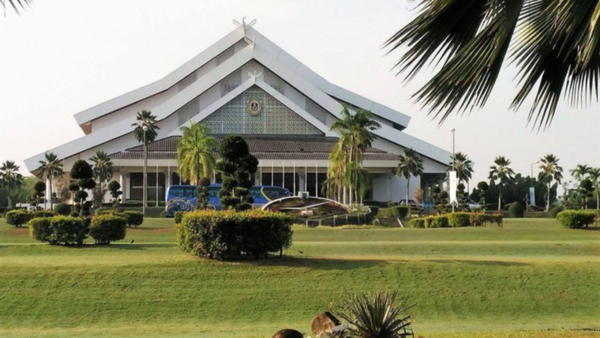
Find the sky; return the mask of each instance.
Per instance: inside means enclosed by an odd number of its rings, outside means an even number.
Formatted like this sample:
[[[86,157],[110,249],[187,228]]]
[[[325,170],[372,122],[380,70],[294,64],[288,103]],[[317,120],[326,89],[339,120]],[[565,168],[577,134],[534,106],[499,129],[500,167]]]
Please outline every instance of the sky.
[[[509,110],[510,103],[517,89],[516,70],[509,65],[502,74],[486,106],[461,115],[453,115],[441,125],[410,97],[429,79],[432,70],[421,73],[412,82],[406,83],[391,69],[403,51],[387,55],[381,44],[415,16],[415,1],[401,0],[272,1],[112,0],[95,1],[55,0],[36,1],[19,16],[9,9],[0,18],[0,162],[14,159],[25,173],[23,160],[84,135],[72,116],[78,112],[161,78],[207,48],[234,29],[233,19],[257,19],[256,29],[296,58],[331,82],[413,117],[406,132],[447,150],[452,151],[452,128],[456,129],[456,151],[464,152],[475,162],[473,182],[485,180],[495,157],[502,155],[510,159],[514,170],[526,176],[530,174],[531,164],[548,153],[555,154],[566,171],[578,164],[600,167],[600,105],[595,101],[587,107],[576,109],[562,101],[550,129],[539,131],[527,123],[528,104],[518,111]]]

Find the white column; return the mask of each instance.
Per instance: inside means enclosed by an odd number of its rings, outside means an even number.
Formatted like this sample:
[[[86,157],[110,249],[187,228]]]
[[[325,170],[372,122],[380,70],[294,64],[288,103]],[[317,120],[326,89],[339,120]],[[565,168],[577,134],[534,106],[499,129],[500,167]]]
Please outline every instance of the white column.
[[[308,175],[307,168],[307,163],[305,160],[304,177],[304,182],[303,191],[307,191],[308,193],[307,179]]]
[[[296,187],[296,171],[295,160],[293,163],[293,195],[296,196],[297,196]]]
[[[275,185],[274,184],[274,161],[271,161],[271,186]]]
[[[123,200],[125,199],[126,189],[125,190],[126,184],[126,173],[122,171],[121,171],[119,175],[119,183],[121,186],[121,190],[122,194],[121,196],[121,200]]]
[[[286,161],[282,162],[282,187],[285,188],[285,162]]]
[[[48,209],[50,208],[52,196],[51,191],[51,187],[50,180],[48,179],[46,179],[46,189],[45,194],[44,209]]]
[[[318,197],[318,162],[315,162],[315,197]]]

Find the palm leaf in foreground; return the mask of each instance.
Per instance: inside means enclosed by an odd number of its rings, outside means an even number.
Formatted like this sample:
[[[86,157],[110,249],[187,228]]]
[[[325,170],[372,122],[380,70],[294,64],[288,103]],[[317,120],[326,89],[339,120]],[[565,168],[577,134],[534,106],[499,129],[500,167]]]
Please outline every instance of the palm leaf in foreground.
[[[14,11],[18,14],[20,14],[20,9],[26,9],[25,5],[29,5],[34,1],[32,0],[0,0],[0,4],[5,11],[7,6],[8,5],[13,8]]]
[[[345,333],[347,337],[356,338],[395,338],[414,337],[411,327],[410,316],[405,314],[416,305],[408,305],[408,299],[406,298],[399,300],[396,292],[379,292],[372,294],[350,295],[341,305],[342,311],[335,313],[348,323],[348,328]]]
[[[561,96],[568,95],[572,106],[586,105],[594,99],[598,102],[598,84],[600,76],[600,0],[421,0],[417,17],[391,37],[384,45],[392,51],[405,46],[408,50],[394,67],[401,73],[407,73],[406,80],[410,79],[429,62],[441,62],[443,67],[415,94],[415,98],[442,122],[453,112],[462,112],[484,106],[489,97],[504,63],[508,59],[516,63],[519,70],[519,90],[511,105],[512,109],[518,109],[532,91],[536,92],[528,119],[540,128],[549,126],[554,116]]]

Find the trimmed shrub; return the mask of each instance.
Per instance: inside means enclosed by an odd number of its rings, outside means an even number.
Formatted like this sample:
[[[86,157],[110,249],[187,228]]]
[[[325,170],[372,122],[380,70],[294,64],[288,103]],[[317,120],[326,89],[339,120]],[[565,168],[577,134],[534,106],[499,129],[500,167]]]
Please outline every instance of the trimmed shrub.
[[[291,226],[294,219],[281,213],[277,213],[255,209],[241,212],[230,210],[223,211],[205,210],[185,213],[181,223],[176,225],[178,242],[181,249],[196,256],[214,259],[233,259],[248,255],[258,258],[265,256],[270,252],[277,252],[282,253],[283,249],[288,248],[292,242],[292,233]]]
[[[43,242],[50,242],[52,233],[51,223],[52,219],[50,218],[34,218],[36,219],[31,219],[28,223],[30,236],[34,239]]]
[[[94,215],[102,215],[113,214],[118,213],[118,210],[114,208],[110,207],[101,207],[94,210]]]
[[[595,212],[590,211],[572,210],[567,210],[559,213],[556,218],[560,224],[566,227],[575,229],[579,229],[593,224],[596,216]]]
[[[6,213],[6,220],[7,224],[12,225],[16,227],[20,227],[25,224],[27,224],[30,219],[32,218],[32,214],[24,210],[11,210]]]
[[[69,216],[74,217],[80,217],[80,214],[76,211],[72,211],[69,215]]]
[[[429,228],[436,227],[437,224],[433,224],[435,217],[433,216],[428,216],[430,217],[425,217],[423,218],[424,222],[424,226],[425,228]]]
[[[517,202],[513,202],[509,207],[508,211],[511,218],[522,218],[524,215],[525,210],[524,209],[521,205],[521,204]]]
[[[448,214],[448,223],[450,227],[466,227],[470,225],[470,213],[460,212],[455,212],[457,213],[452,213]]]
[[[503,219],[504,217],[502,213],[495,213],[493,214],[488,216],[490,220],[490,222],[494,222],[498,227],[501,227],[503,223]]]
[[[174,220],[176,224],[181,224],[182,220],[183,217],[185,212],[181,211],[178,211],[174,213]]]
[[[551,217],[553,218],[557,218],[557,215],[561,212],[565,210],[564,206],[559,205],[552,208],[549,212]]]
[[[144,220],[144,214],[141,212],[135,211],[131,211],[127,210],[122,213],[127,217],[127,225],[130,226],[138,226],[142,224]]]
[[[449,227],[449,221],[447,216],[445,215],[440,215],[432,218],[428,226],[430,228],[444,228]]]
[[[30,219],[37,218],[53,217],[58,215],[59,214],[54,211],[46,210],[42,210],[38,211],[35,211],[30,213]]]
[[[71,212],[71,206],[67,204],[63,203],[59,203],[54,206],[54,210],[57,214],[67,216],[65,215],[69,215]]]
[[[470,225],[473,226],[481,226],[485,225],[489,222],[491,221],[491,217],[488,215],[484,213],[472,213],[469,215]]]
[[[393,207],[379,209],[377,215],[379,217],[392,217],[399,218],[403,219],[407,217],[409,210],[408,206],[391,206]]]
[[[126,235],[127,222],[126,218],[116,214],[107,214],[103,215],[97,215],[92,217],[89,231],[90,235],[95,241],[96,244],[109,244],[112,242],[124,239]]]
[[[409,223],[411,228],[425,228],[426,224],[425,223],[425,218],[412,218]]]

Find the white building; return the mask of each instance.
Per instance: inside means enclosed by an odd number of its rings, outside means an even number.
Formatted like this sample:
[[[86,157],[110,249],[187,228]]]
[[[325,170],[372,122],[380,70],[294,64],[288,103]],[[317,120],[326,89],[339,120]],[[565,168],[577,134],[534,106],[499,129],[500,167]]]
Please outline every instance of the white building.
[[[102,150],[110,154],[115,167],[114,178],[122,184],[125,199],[142,199],[142,153],[140,144],[134,139],[131,126],[135,121],[137,112],[150,109],[158,118],[158,135],[155,142],[149,145],[149,199],[164,200],[166,186],[180,183],[176,158],[177,141],[181,134],[179,127],[191,120],[206,124],[217,137],[232,134],[241,135],[249,142],[251,151],[259,160],[259,171],[255,178],[256,184],[283,186],[294,192],[308,190],[311,194],[320,193],[320,185],[325,180],[329,151],[338,136],[329,126],[339,117],[344,104],[354,110],[359,107],[373,112],[382,127],[375,132],[378,137],[372,148],[366,151],[363,164],[372,177],[372,188],[366,198],[381,201],[398,200],[405,197],[406,181],[391,172],[397,165],[397,155],[412,147],[424,157],[425,175],[411,179],[410,196],[422,179],[424,186],[437,183],[444,177],[451,153],[402,132],[409,125],[410,117],[331,83],[324,79],[248,25],[244,24],[162,79],[80,112],[74,116],[86,136],[49,150],[64,159],[65,179],[75,160],[89,160],[97,151]],[[39,154],[24,161],[30,172],[35,172],[45,154]]]

